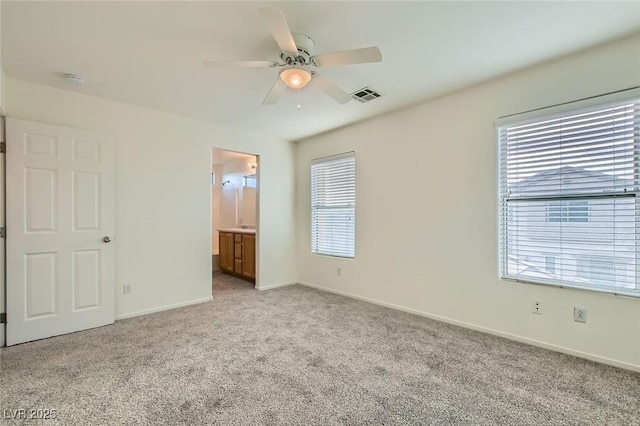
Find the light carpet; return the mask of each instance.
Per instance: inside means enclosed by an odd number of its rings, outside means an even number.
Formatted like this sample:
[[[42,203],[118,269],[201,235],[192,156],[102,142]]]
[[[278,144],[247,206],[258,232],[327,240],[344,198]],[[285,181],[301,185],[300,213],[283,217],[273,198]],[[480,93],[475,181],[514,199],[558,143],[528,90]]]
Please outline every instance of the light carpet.
[[[213,302],[120,321],[114,325],[6,348],[0,351],[0,409],[56,409],[56,419],[36,422],[40,424],[116,425],[285,424],[307,425],[368,424],[566,425],[640,425],[640,374],[584,360],[329,293],[296,285],[262,292],[254,291],[250,283],[223,276],[215,278]],[[37,423],[20,420],[17,424]]]

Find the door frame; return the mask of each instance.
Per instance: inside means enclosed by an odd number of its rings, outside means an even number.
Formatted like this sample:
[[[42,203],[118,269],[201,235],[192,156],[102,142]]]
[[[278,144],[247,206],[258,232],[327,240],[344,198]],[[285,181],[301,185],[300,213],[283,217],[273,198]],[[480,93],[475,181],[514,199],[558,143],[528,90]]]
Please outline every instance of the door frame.
[[[255,245],[255,278],[254,289],[259,290],[260,288],[260,249],[260,208],[261,200],[260,191],[261,183],[260,172],[261,168],[260,166],[261,156],[258,154],[235,150],[213,145],[209,149],[210,155],[213,149],[216,149],[229,152],[247,155],[255,157],[256,169],[255,167],[256,183],[256,222]],[[213,218],[213,192],[211,189],[211,185],[209,185],[210,213],[210,217]],[[210,229],[210,247],[212,247],[214,238],[214,230],[210,219],[211,228]],[[209,162],[210,173],[213,173],[213,162],[211,158]],[[216,183],[223,178],[216,176]]]
[[[7,260],[6,251],[6,238],[2,238],[0,245],[0,311],[3,315],[4,320],[0,325],[0,347],[6,347],[6,317],[7,313],[6,282],[6,264]],[[5,149],[0,149],[0,186],[2,193],[0,196],[0,228],[6,229],[6,158]],[[6,145],[6,117],[0,105],[0,142],[4,148]]]

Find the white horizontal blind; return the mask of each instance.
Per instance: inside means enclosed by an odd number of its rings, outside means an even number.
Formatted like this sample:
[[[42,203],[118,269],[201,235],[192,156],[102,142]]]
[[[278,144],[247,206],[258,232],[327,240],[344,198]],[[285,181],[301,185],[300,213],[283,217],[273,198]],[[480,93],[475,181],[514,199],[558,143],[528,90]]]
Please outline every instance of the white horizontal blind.
[[[638,200],[640,157],[640,98],[613,102],[500,126],[498,132],[500,151],[500,272],[502,278],[583,288],[615,293],[640,296],[639,273],[639,205]]]
[[[355,254],[355,154],[352,152],[340,155],[311,161],[311,247],[313,253],[332,256],[354,258]]]

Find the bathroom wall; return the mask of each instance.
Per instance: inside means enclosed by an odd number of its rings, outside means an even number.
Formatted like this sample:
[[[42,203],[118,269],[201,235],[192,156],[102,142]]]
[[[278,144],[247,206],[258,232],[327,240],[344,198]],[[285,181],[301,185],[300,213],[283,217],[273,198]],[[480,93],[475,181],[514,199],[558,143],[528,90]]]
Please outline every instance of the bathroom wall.
[[[241,194],[239,198],[239,225],[244,226],[252,227],[256,226],[257,198],[257,188],[249,187],[241,187]]]
[[[242,225],[257,226],[257,192],[255,188],[247,188],[243,186],[244,182],[244,175],[257,174],[257,168],[251,168],[257,163],[257,158],[251,155],[247,155],[242,157],[233,159],[226,162],[222,165],[222,172],[221,183],[230,181],[221,186],[220,214],[221,218],[220,223],[220,228],[227,228],[238,227]]]
[[[212,170],[215,175],[215,182],[211,185],[212,199],[211,207],[212,211],[212,254],[216,256],[219,252],[218,229],[220,228],[221,214],[220,210],[222,185],[221,187],[223,169],[222,165],[212,165]]]

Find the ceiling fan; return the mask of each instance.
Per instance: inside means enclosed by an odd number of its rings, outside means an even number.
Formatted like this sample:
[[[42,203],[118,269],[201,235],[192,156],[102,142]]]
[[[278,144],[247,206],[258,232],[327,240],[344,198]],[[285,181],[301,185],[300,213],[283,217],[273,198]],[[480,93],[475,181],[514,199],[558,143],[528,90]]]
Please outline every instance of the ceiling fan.
[[[365,63],[379,62],[383,59],[378,47],[369,47],[314,55],[315,42],[307,35],[295,33],[291,33],[283,13],[277,10],[263,8],[259,11],[273,37],[281,50],[279,61],[205,61],[204,65],[209,68],[261,68],[282,67],[278,77],[263,101],[262,105],[272,105],[276,103],[287,88],[302,89],[310,82],[340,104],[343,104],[351,100],[351,96],[329,80],[312,70],[308,70],[309,67],[327,67]]]

